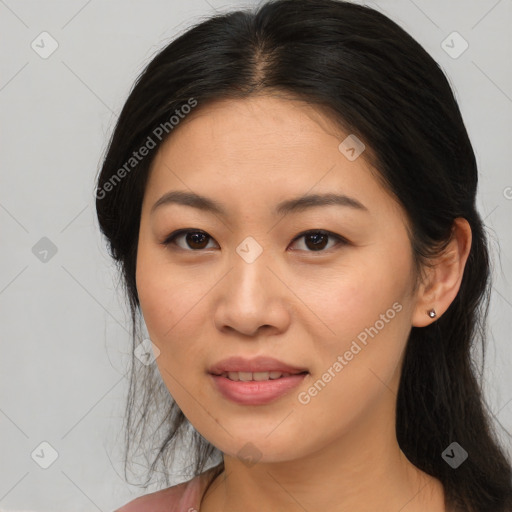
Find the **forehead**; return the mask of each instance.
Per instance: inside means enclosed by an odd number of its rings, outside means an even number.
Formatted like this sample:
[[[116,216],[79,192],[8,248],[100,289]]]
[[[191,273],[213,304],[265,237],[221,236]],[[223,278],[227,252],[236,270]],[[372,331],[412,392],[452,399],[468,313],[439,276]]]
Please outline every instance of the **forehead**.
[[[243,99],[228,99],[197,106],[175,129],[159,149],[152,166],[146,192],[154,202],[159,199],[158,195],[172,189],[186,190],[244,204],[253,197],[277,203],[279,198],[300,196],[308,193],[322,193],[331,192],[363,196],[376,206],[378,199],[389,202],[392,198],[376,179],[376,172],[364,157],[369,148],[365,148],[358,158],[350,161],[339,145],[349,137],[325,110],[302,101],[272,96],[253,96]]]
[[[264,151],[268,149],[274,151],[285,150],[291,146],[297,149],[313,149],[311,137],[316,135],[315,139],[329,135],[336,140],[342,140],[346,135],[325,108],[285,96],[260,94],[241,99],[224,99],[211,102],[204,105],[199,104],[191,113],[184,118],[166,141],[165,145],[172,145],[174,141],[193,135],[197,138],[202,138],[205,144],[214,144],[218,153],[222,151],[232,153],[255,150]]]

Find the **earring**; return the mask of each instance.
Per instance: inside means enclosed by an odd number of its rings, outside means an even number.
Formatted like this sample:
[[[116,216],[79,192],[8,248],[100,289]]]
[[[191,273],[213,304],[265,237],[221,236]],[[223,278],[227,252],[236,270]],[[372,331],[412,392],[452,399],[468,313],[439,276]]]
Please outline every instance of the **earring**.
[[[436,313],[434,309],[432,308],[431,310],[427,311],[427,313],[431,318],[435,318],[436,317]]]

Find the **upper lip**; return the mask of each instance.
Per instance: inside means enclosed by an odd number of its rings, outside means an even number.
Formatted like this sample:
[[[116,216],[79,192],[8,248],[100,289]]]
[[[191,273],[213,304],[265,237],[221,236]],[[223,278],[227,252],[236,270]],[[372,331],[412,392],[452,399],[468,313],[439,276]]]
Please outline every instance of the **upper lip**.
[[[295,367],[273,358],[269,357],[261,356],[249,359],[238,356],[236,357],[232,357],[219,361],[210,367],[209,373],[216,375],[220,375],[225,372],[262,372],[279,371],[283,373],[288,373],[295,374],[307,372],[306,368]]]

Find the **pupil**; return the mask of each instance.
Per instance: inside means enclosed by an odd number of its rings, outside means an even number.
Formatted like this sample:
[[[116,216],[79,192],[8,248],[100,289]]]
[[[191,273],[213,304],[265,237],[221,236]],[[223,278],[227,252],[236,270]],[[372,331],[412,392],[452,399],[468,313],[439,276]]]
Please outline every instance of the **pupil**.
[[[196,248],[203,248],[201,247],[196,247],[196,245],[202,246],[201,245],[201,238],[204,243],[204,241],[206,237],[206,235],[202,233],[189,233],[187,238],[188,238],[187,242],[191,247]]]
[[[313,249],[316,250],[323,248],[326,244],[327,235],[320,233],[316,233],[308,235],[307,240],[312,240],[313,244]],[[309,245],[308,246],[308,248],[312,248]],[[321,243],[324,242],[323,244]]]

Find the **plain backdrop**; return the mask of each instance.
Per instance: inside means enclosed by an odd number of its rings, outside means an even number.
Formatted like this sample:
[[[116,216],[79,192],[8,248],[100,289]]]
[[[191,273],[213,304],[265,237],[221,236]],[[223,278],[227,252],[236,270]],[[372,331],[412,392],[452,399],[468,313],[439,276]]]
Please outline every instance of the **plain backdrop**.
[[[106,143],[133,82],[153,55],[176,35],[212,12],[254,5],[250,2],[211,0],[157,0],[143,1],[97,0],[0,0],[0,51],[1,167],[0,212],[1,236],[0,299],[1,350],[0,357],[0,510],[73,511],[110,511],[145,492],[123,481],[120,429],[127,384],[124,376],[130,355],[129,323],[112,264],[99,234],[94,208],[94,182]],[[495,418],[510,432],[512,425],[512,290],[509,279],[512,274],[512,174],[511,170],[512,80],[512,2],[508,0],[377,0],[365,3],[385,13],[419,41],[447,73],[456,95],[478,160],[480,174],[478,205],[490,235],[495,264],[494,283],[490,315],[491,335],[487,352],[485,393]],[[448,52],[444,40],[453,41]]]

